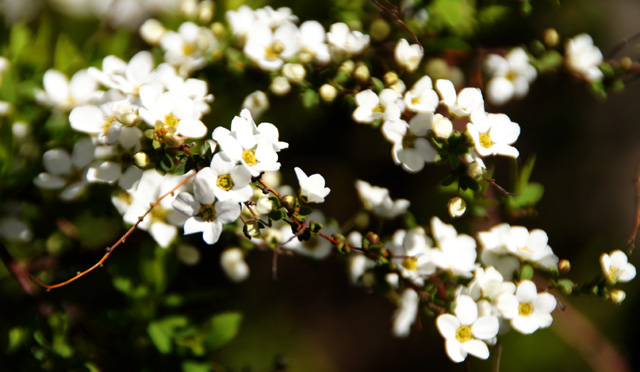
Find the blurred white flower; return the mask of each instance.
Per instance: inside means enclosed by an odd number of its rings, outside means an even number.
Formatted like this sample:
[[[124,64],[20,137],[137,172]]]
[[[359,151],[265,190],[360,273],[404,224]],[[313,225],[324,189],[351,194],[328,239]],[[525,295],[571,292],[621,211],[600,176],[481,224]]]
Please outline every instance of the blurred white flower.
[[[630,263],[628,261],[627,255],[623,252],[619,250],[615,250],[608,254],[604,252],[600,258],[601,267],[605,277],[610,283],[623,282],[628,282],[636,277],[636,268]]]
[[[398,302],[398,307],[393,316],[393,325],[392,331],[395,337],[406,337],[409,335],[411,326],[415,321],[418,314],[419,296],[413,289],[405,289],[402,293],[401,297]]]
[[[602,80],[603,74],[599,67],[603,60],[603,55],[599,48],[593,44],[593,40],[590,35],[584,33],[576,36],[568,41],[565,46],[565,62],[567,67],[572,71],[582,76],[589,82],[597,82]]]
[[[325,179],[319,174],[314,174],[308,177],[305,172],[297,166],[294,170],[298,179],[300,187],[300,193],[306,202],[313,203],[323,203],[325,198],[330,192],[330,188],[325,187]]]
[[[249,267],[245,261],[243,251],[239,248],[230,248],[222,251],[220,258],[220,264],[223,270],[229,279],[235,282],[242,282],[248,278],[250,271]]]
[[[409,72],[415,71],[418,67],[423,57],[424,52],[422,47],[418,44],[414,44],[410,45],[406,39],[402,38],[397,42],[394,52],[394,56],[396,61],[400,66],[404,68]]]
[[[356,189],[365,209],[372,212],[378,217],[386,219],[393,219],[400,215],[405,214],[410,204],[409,200],[403,199],[392,200],[388,189],[382,187],[374,186],[362,180],[356,180],[355,185]]]
[[[529,63],[529,58],[525,51],[518,47],[511,50],[505,57],[495,54],[490,54],[486,59],[484,63],[485,69],[489,75],[489,80],[486,86],[487,97],[490,103],[497,105],[501,105],[514,98],[518,99],[523,97],[529,92],[529,84],[537,77],[537,70]]]

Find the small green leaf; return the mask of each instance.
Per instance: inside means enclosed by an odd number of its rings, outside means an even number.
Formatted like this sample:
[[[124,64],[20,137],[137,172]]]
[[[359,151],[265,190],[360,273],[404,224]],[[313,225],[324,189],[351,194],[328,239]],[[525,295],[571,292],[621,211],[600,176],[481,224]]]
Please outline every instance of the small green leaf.
[[[523,266],[520,272],[520,279],[525,280],[531,280],[532,276],[533,278],[534,271],[533,267],[531,265],[527,264]]]
[[[188,319],[183,316],[171,316],[158,321],[150,322],[147,328],[147,331],[152,342],[161,354],[168,354],[172,351],[173,345],[173,338],[179,329],[188,326]]]
[[[373,90],[378,93],[382,91],[385,87],[384,83],[379,79],[375,77],[371,77],[371,81],[373,86]]]
[[[310,215],[313,211],[312,208],[311,208],[307,206],[303,206],[299,208],[298,215],[301,217],[306,217]]]
[[[84,65],[84,60],[82,54],[71,38],[66,33],[61,33],[58,37],[55,48],[54,55],[54,68],[61,71],[69,72],[78,69]]]
[[[242,314],[238,312],[226,312],[217,314],[211,318],[206,327],[209,333],[205,336],[204,343],[207,348],[213,350],[218,349],[232,340],[238,333],[242,319]]]
[[[478,17],[478,21],[487,25],[491,25],[500,21],[507,17],[509,15],[510,9],[509,7],[502,5],[490,5],[480,10]]]
[[[182,362],[181,367],[183,372],[209,372],[211,371],[211,367],[210,363],[193,361],[187,360],[189,361],[186,361]]]
[[[304,107],[308,109],[312,108],[316,106],[320,103],[320,97],[318,93],[314,90],[312,89],[308,89],[302,93],[302,102]]]

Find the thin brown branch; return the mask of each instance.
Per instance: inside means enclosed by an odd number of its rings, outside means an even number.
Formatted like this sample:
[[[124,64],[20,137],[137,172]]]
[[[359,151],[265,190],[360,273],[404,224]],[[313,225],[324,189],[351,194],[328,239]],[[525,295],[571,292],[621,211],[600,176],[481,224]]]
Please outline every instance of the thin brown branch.
[[[638,31],[624,38],[617,44],[616,44],[608,54],[609,58],[612,58],[624,48],[632,41],[640,37],[640,31]]]
[[[631,232],[628,239],[628,254],[631,255],[635,246],[635,242],[638,230],[640,226],[640,154],[639,152],[638,160],[638,164],[636,174],[634,181],[635,187],[635,213],[634,224]]]
[[[495,181],[496,180],[484,177],[483,176],[483,180],[490,183],[493,186],[498,190],[505,195],[510,196],[517,196],[521,194],[517,193],[512,193],[508,191],[495,182]]]
[[[126,239],[136,230],[138,226],[151,211],[165,198],[170,195],[173,195],[176,190],[188,182],[192,178],[195,176],[196,172],[194,172],[187,176],[170,191],[163,195],[153,203],[152,203],[147,211],[141,216],[139,216],[137,222],[121,237],[112,245],[106,248],[106,252],[98,262],[86,270],[79,272],[73,277],[63,282],[51,285],[45,283],[36,277],[32,275],[29,277],[36,283],[47,289],[47,291],[61,287],[62,287],[75,281],[91,272],[97,268],[103,267],[104,263],[118,246],[125,243]]]
[[[399,7],[395,4],[385,1],[386,5],[381,4],[381,2],[377,0],[371,0],[381,12],[388,14],[391,18],[405,29],[411,36],[414,40],[416,44],[418,44],[422,49],[422,45],[418,38],[412,30],[407,26],[402,17]]]

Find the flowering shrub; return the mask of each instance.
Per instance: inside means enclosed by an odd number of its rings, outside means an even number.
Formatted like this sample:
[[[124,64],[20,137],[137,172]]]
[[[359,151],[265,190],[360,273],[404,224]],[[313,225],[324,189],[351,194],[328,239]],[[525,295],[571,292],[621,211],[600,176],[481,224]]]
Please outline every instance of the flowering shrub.
[[[622,305],[626,298],[625,286],[637,276],[632,254],[640,218],[639,204],[627,246],[618,236],[598,253],[575,254],[578,243],[553,238],[561,228],[552,214],[578,208],[561,204],[563,196],[582,189],[576,180],[569,189],[545,189],[557,203],[542,214],[544,185],[536,182],[535,155],[567,156],[552,137],[570,129],[544,128],[516,109],[534,90],[574,84],[572,95],[593,92],[585,101],[615,92],[639,74],[638,62],[617,54],[605,58],[588,33],[562,35],[554,29],[515,32],[511,39],[485,36],[537,15],[529,1],[487,5],[464,1],[373,1],[356,5],[337,0],[320,5],[317,21],[297,12],[296,6],[275,8],[192,0],[112,1],[102,7],[91,2],[59,0],[35,4],[9,0],[0,9],[5,14],[0,62],[1,187],[0,242],[8,305],[0,327],[8,337],[0,343],[14,369],[56,370],[134,368],[112,356],[115,349],[127,360],[142,355],[134,369],[161,369],[190,371],[235,370],[236,354],[248,369],[266,369],[251,358],[260,352],[243,336],[245,324],[272,314],[277,305],[265,295],[283,282],[331,281],[317,272],[324,266],[362,292],[385,296],[395,309],[385,314],[341,307],[333,328],[345,334],[356,333],[357,317],[384,326],[388,334],[407,340],[446,368],[472,358],[490,359],[478,368],[521,368],[508,355],[551,353],[543,340],[535,343],[539,349],[518,351],[518,340],[562,322],[553,330],[595,370],[630,370],[624,355],[583,352],[610,342],[574,309],[570,296],[584,295]],[[293,358],[313,338],[296,330],[286,343],[262,351],[275,360],[272,370],[287,369],[280,357]],[[320,354],[307,351],[293,370],[344,370],[337,359],[314,366]],[[399,365],[374,352],[365,353],[372,362],[361,369],[391,370]],[[543,163],[571,180],[573,166],[561,160]],[[235,294],[254,288],[249,306],[234,302]],[[330,306],[320,301],[311,313],[319,324]],[[316,289],[295,293],[295,301],[312,302]],[[534,359],[536,371],[558,361]],[[417,341],[416,334],[432,336],[436,341]],[[399,368],[418,366],[418,354],[415,359]],[[263,330],[272,339],[281,331]],[[570,338],[585,331],[584,341]],[[126,337],[126,351],[117,349]],[[559,356],[564,345],[552,349]]]

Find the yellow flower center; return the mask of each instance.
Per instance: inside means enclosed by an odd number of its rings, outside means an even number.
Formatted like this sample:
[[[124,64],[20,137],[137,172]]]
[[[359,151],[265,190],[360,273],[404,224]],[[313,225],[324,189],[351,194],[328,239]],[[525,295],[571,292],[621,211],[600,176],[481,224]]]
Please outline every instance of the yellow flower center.
[[[278,58],[280,54],[284,51],[284,45],[281,41],[276,41],[270,45],[265,48],[265,54],[267,58]]]
[[[421,101],[419,96],[417,97],[415,97],[411,99],[411,103],[414,105],[416,105],[420,103]]]
[[[413,257],[406,257],[402,262],[402,266],[406,269],[412,271],[416,271],[417,269],[417,258]]]
[[[184,55],[188,55],[192,54],[195,50],[195,46],[190,43],[184,43],[183,48],[182,46],[182,51]]]
[[[151,221],[157,222],[156,221],[162,222],[166,221],[166,219],[168,215],[168,211],[160,206],[156,206],[156,207],[152,209],[150,214],[151,216]]]
[[[174,128],[178,126],[179,120],[175,115],[171,114],[167,114],[166,116],[165,114],[164,123],[162,123],[166,126]]]
[[[373,108],[372,111],[374,113],[384,113],[385,111],[385,107],[381,104],[379,104]]]
[[[610,281],[611,281],[615,278],[616,274],[618,271],[619,270],[612,266],[611,266],[608,271],[607,279]]]
[[[534,310],[534,309],[531,303],[521,303],[518,308],[519,314],[519,315],[524,316],[528,316],[532,314]]]
[[[224,174],[226,175],[220,175],[217,180],[217,186],[221,189],[225,191],[229,191],[233,186],[233,182],[230,175],[228,174]]]
[[[250,149],[252,150],[244,150],[242,154],[242,158],[246,163],[247,165],[252,166],[256,165],[258,162],[255,155],[255,149]]]
[[[480,133],[479,138],[479,139],[481,146],[488,149],[489,147],[490,149],[493,144],[493,143],[488,133]]]
[[[211,205],[202,205],[200,208],[198,215],[204,220],[208,222],[210,222],[216,219],[217,215],[214,205],[209,204]]]
[[[412,133],[411,132],[407,132],[403,138],[402,140],[402,144],[403,148],[414,148],[417,137]]]
[[[471,327],[466,325],[462,325],[457,329],[456,334],[456,338],[460,343],[464,343],[471,340],[472,336]]]

